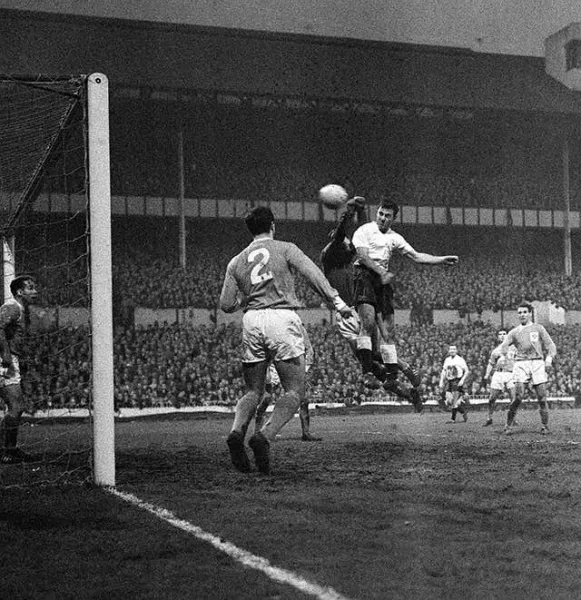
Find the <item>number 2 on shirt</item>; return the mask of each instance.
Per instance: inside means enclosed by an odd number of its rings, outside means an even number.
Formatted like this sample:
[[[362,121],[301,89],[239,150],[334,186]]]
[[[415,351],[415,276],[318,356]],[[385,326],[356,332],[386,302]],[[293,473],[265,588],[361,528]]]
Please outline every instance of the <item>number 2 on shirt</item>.
[[[248,258],[248,263],[254,263],[255,259],[259,257],[258,263],[252,268],[250,276],[252,286],[258,284],[269,280],[273,278],[272,272],[267,270],[262,272],[259,272],[265,268],[270,258],[270,254],[268,250],[264,248],[260,248],[249,253]]]

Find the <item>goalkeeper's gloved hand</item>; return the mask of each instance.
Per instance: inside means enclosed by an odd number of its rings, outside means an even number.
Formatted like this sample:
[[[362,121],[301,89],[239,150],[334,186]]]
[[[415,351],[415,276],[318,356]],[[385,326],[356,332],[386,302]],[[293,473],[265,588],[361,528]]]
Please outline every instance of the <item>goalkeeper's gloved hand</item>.
[[[365,207],[365,198],[360,196],[354,196],[354,197],[347,201],[346,205],[347,207],[351,207],[354,209],[361,208]]]

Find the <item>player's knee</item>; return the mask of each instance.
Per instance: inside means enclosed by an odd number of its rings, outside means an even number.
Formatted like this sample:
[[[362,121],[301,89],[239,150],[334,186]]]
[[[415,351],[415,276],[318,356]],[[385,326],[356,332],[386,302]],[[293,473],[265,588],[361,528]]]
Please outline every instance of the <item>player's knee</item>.
[[[263,394],[259,394],[256,390],[249,390],[240,400],[239,402],[244,405],[248,406],[250,408],[257,408],[263,398]]]
[[[303,398],[301,394],[296,390],[289,390],[278,399],[276,405],[282,408],[291,409],[296,410],[301,404]]]

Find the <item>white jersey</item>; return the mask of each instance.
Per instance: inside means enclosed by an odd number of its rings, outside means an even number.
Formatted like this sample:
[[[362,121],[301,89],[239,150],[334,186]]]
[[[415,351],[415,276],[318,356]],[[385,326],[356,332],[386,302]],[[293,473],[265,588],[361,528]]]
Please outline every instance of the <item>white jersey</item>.
[[[353,246],[357,249],[367,247],[369,258],[388,270],[390,258],[395,251],[403,255],[414,253],[413,247],[407,242],[403,236],[390,229],[384,233],[380,232],[377,222],[373,221],[360,226],[353,235],[352,240]],[[354,263],[359,265],[359,260]]]
[[[467,363],[465,361],[461,356],[457,355],[453,357],[449,355],[445,360],[443,366],[444,377],[448,380],[461,379],[468,371]]]

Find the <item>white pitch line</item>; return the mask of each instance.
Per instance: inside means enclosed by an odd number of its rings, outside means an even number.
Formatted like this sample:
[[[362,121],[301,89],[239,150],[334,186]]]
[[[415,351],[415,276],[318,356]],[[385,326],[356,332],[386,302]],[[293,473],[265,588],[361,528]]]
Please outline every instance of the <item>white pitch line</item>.
[[[271,565],[268,560],[240,548],[184,520],[179,519],[170,511],[146,502],[131,494],[123,492],[114,488],[107,488],[108,492],[129,503],[150,513],[175,527],[193,535],[198,539],[208,542],[213,546],[245,566],[261,571],[274,581],[292,586],[298,590],[321,600],[350,600],[330,587],[322,587],[288,570]]]

